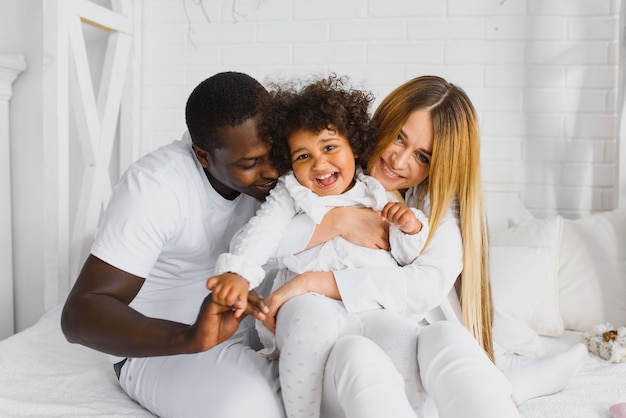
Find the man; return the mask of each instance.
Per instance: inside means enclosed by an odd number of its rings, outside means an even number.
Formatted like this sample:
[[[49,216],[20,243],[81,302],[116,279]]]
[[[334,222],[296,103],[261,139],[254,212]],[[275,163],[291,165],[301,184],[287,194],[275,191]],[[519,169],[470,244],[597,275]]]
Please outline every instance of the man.
[[[257,131],[257,119],[270,96],[264,87],[246,74],[228,72],[215,75],[197,86],[188,99],[186,110],[188,133],[182,139],[148,154],[131,166],[116,186],[87,260],[66,302],[62,317],[62,326],[67,339],[113,355],[121,385],[130,396],[157,415],[187,417],[208,415],[226,417],[244,413],[241,395],[245,396],[249,411],[259,417],[277,418],[283,415],[276,366],[253,351],[255,336],[252,318],[236,319],[231,309],[212,303],[205,282],[212,274],[216,256],[227,251],[232,236],[253,214],[274,185],[278,174],[269,161],[268,146],[260,140]],[[264,305],[258,295],[252,292],[250,313],[259,316]]]

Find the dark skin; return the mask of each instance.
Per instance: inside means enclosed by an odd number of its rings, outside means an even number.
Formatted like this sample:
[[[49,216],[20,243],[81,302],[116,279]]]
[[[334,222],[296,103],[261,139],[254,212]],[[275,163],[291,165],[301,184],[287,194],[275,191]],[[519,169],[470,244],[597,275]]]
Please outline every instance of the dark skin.
[[[62,313],[61,323],[63,331],[68,341],[81,344],[103,352],[123,357],[144,357],[193,353],[205,351],[224,341],[234,333],[243,317],[249,314],[261,320],[265,319],[266,307],[261,296],[253,292],[249,293],[245,315],[235,317],[233,306],[223,306],[212,301],[210,295],[205,298],[199,310],[196,322],[190,325],[166,320],[147,317],[128,306],[143,286],[145,279],[125,272],[91,255],[86,261],[68,297]],[[267,145],[259,140],[255,120],[251,119],[238,126],[223,128],[221,132],[228,145],[211,154],[194,145],[194,152],[214,188],[226,199],[235,199],[241,192],[262,199],[274,185],[278,173],[270,164]]]
[[[208,350],[231,336],[237,329],[242,318],[235,318],[232,308],[214,303],[209,295],[204,300],[195,323],[191,325],[165,320],[146,317],[128,306],[130,302],[139,291],[144,282],[143,278],[129,274],[108,264],[94,256],[90,255],[86,261],[66,304],[62,319],[63,330],[69,341],[82,344],[107,353],[124,357],[140,357],[194,353]],[[250,291],[248,302],[249,309],[245,312],[263,320],[266,308],[261,296]],[[81,332],[82,327],[91,328],[92,332]]]

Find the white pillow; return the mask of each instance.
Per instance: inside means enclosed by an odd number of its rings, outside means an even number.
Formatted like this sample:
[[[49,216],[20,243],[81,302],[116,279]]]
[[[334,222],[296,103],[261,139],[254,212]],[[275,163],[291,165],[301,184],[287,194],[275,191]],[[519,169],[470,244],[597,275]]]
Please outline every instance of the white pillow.
[[[488,221],[488,225],[490,232],[505,230],[511,226],[512,221],[517,223],[523,220],[530,220],[535,218],[526,208],[520,198],[518,192],[506,191],[485,191],[485,202]]]
[[[497,231],[491,234],[491,246],[517,246],[550,249],[551,255],[551,261],[546,268],[543,285],[539,295],[539,302],[534,311],[532,316],[528,322],[529,327],[541,335],[552,336],[559,336],[565,331],[559,308],[558,281],[558,259],[562,228],[563,218],[558,215],[549,218],[535,219],[524,221],[512,227],[502,231]],[[530,270],[532,267],[529,262],[520,268]]]
[[[543,288],[553,261],[553,249],[545,247],[490,246],[490,272],[494,309],[494,320],[493,331],[495,341],[509,351],[528,356],[539,356],[544,353],[537,332],[528,326],[540,302]]]
[[[565,328],[578,331],[587,331],[597,324],[610,322],[617,327],[626,325],[626,210],[615,210],[583,217],[576,220],[565,220],[559,262],[559,305]]]

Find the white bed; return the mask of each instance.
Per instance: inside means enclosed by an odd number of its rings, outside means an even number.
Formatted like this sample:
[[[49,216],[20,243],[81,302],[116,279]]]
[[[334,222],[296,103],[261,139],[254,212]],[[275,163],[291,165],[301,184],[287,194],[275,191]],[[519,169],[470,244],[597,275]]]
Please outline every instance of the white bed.
[[[0,417],[149,417],[153,416],[127,397],[121,390],[107,356],[79,345],[67,343],[61,332],[59,322],[61,308],[57,307],[48,312],[32,327],[5,340],[0,343]],[[569,418],[609,418],[608,407],[619,402],[626,402],[626,363],[613,364],[590,354],[582,369],[564,391],[554,395],[532,399],[522,404],[520,408],[523,417],[532,418],[556,417]],[[550,349],[557,349],[581,340],[579,333],[568,331],[558,339],[542,338]]]
[[[581,331],[564,330],[557,338],[544,336],[551,310],[530,299],[543,297],[553,292],[550,304],[559,301],[557,314],[563,327],[584,329],[595,322],[626,318],[626,278],[624,274],[626,239],[626,211],[616,211],[567,222],[559,217],[548,220],[532,219],[519,201],[506,194],[496,193],[488,196],[492,237],[499,246],[547,247],[551,243],[539,241],[549,236],[551,230],[558,231],[557,235],[551,237],[560,252],[546,277],[532,293],[534,278],[525,277],[524,294],[516,293],[513,297],[523,300],[522,307],[531,306],[535,316],[541,313],[540,326],[518,312],[511,312],[520,319],[520,324],[510,326],[514,336],[522,335],[525,327],[530,329],[530,342],[539,343],[547,355],[581,341]],[[49,311],[33,326],[0,342],[0,417],[89,417],[152,416],[122,392],[107,356],[84,347],[66,342],[59,326],[61,306],[57,306]],[[611,405],[626,402],[626,362],[611,363],[589,353],[586,361],[579,372],[564,390],[556,394],[529,400],[519,407],[524,418],[607,418]],[[505,275],[492,274],[492,279],[510,286],[513,280],[522,280],[519,271],[529,272],[535,263],[525,259],[506,260],[503,256],[494,261],[500,264],[499,271],[510,269]],[[525,223],[512,228],[502,226],[512,219],[526,219]],[[495,295],[497,316],[501,311],[509,312],[511,308],[502,304]],[[527,340],[510,342],[520,348],[532,346]],[[602,294],[602,286],[611,286],[608,296]],[[525,268],[512,271],[520,261]],[[606,278],[611,274],[617,274],[611,281]],[[615,271],[608,265],[615,261]],[[588,236],[581,236],[581,231],[587,231]],[[595,233],[602,242],[593,239]],[[586,278],[577,283],[581,275]],[[595,256],[595,265],[590,258]]]

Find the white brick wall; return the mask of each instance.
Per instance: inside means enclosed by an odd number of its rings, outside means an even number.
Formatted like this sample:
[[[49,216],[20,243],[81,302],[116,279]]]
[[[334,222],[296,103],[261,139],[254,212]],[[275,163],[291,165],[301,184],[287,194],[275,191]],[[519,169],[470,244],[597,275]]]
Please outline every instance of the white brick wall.
[[[400,83],[421,74],[438,74],[463,87],[474,101],[480,117],[483,140],[482,156],[486,189],[518,190],[527,206],[538,216],[557,212],[573,217],[586,213],[615,208],[618,191],[618,85],[620,0],[308,0],[152,0],[144,2],[143,54],[143,153],[178,137],[184,128],[184,107],[187,96],[196,84],[216,72],[227,70],[245,71],[263,81],[271,78],[334,72],[350,75],[354,81],[371,90],[379,100]]]

